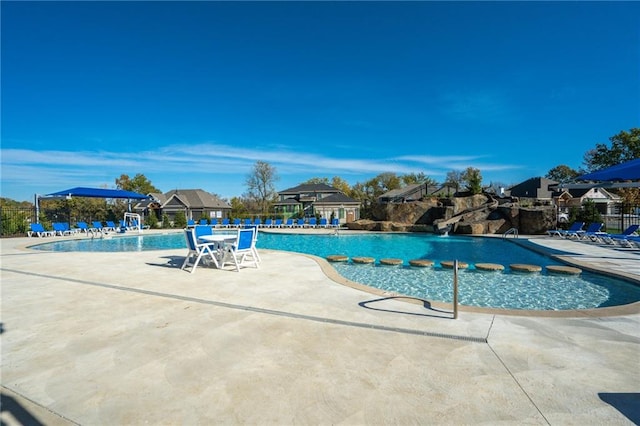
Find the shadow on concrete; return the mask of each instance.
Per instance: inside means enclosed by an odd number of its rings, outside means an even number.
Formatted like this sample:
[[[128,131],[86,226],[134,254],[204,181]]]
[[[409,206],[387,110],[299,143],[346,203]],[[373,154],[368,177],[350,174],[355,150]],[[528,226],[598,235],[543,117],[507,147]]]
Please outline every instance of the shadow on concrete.
[[[441,318],[452,319],[453,317],[453,313],[447,310],[443,310],[433,307],[429,301],[417,298],[404,296],[393,296],[360,302],[358,305],[364,308],[377,311],[395,313],[406,315]],[[420,302],[425,309],[433,313],[420,313],[387,309],[379,307],[371,306],[378,303],[390,300],[400,300],[400,299],[416,301]]]
[[[3,414],[3,416],[9,416],[21,425],[27,426],[34,426],[45,425],[42,423],[21,405],[12,397],[4,393],[0,393],[0,410]],[[0,420],[0,425],[6,425],[10,424]]]
[[[184,261],[185,257],[183,256],[164,256],[160,258],[163,259],[167,259],[167,263],[146,263],[147,265],[152,266],[171,268],[177,268],[179,269],[182,265]]]
[[[640,425],[640,393],[598,393],[600,399],[615,408],[632,422],[637,425]]]

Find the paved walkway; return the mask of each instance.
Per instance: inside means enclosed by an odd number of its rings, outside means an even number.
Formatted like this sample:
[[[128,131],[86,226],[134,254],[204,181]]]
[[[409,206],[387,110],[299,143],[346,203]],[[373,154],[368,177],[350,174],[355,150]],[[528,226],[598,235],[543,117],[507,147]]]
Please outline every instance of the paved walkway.
[[[7,424],[89,425],[188,424],[439,424],[624,425],[640,422],[640,315],[637,304],[616,313],[577,313],[563,317],[521,316],[461,311],[458,320],[451,319],[450,307],[380,296],[337,283],[323,271],[323,262],[313,257],[263,250],[261,269],[244,269],[240,272],[200,268],[192,275],[179,269],[185,250],[126,253],[48,253],[23,248],[34,239],[0,239],[2,307],[2,421]],[[616,269],[638,277],[639,253],[547,238],[534,239],[575,262]]]

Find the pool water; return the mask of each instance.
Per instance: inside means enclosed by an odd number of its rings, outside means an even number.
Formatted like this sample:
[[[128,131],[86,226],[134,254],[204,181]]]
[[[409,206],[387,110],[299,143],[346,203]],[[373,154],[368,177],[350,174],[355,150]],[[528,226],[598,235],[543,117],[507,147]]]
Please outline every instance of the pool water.
[[[640,300],[640,286],[601,275],[584,272],[578,277],[543,273],[519,273],[509,271],[508,264],[521,263],[544,266],[560,264],[552,259],[502,239],[453,236],[444,237],[427,234],[373,234],[308,235],[259,233],[257,248],[282,250],[316,255],[324,258],[330,255],[364,256],[378,260],[372,265],[361,265],[350,263],[332,263],[333,267],[345,278],[391,293],[427,299],[432,301],[451,302],[453,274],[452,270],[440,268],[438,262],[455,259],[469,264],[469,270],[459,270],[459,301],[462,305],[508,309],[553,310],[584,309],[627,304]],[[141,251],[186,248],[183,233],[161,235],[121,236],[102,239],[86,239],[52,242],[33,246],[34,249],[58,251]],[[497,263],[505,266],[504,272],[488,272],[475,270],[474,263]],[[412,259],[428,259],[434,261],[434,268],[419,268],[407,266]],[[405,263],[400,266],[381,266],[378,261],[383,258],[399,258]]]

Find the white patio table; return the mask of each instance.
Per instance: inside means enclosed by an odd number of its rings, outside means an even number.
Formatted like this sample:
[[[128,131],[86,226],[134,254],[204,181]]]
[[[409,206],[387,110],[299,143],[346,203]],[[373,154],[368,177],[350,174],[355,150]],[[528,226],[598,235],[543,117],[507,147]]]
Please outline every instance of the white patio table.
[[[222,262],[224,255],[226,245],[231,244],[235,242],[237,238],[237,234],[213,234],[209,235],[203,235],[198,237],[198,241],[201,242],[211,243],[215,244],[216,254],[217,259],[213,259],[216,264],[216,268],[218,266],[218,262]]]

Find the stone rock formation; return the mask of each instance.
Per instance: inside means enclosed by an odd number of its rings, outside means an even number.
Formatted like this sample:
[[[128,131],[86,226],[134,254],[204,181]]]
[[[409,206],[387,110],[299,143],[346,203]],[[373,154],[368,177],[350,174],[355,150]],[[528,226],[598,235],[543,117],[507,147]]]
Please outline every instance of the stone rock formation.
[[[391,203],[375,206],[372,213],[376,220],[360,220],[347,224],[348,229],[376,231],[456,233],[457,234],[501,234],[514,227],[522,234],[542,234],[555,226],[555,211],[553,206],[543,206],[532,208],[525,208],[510,200],[498,200],[487,194],[438,199],[434,198],[402,203]]]

